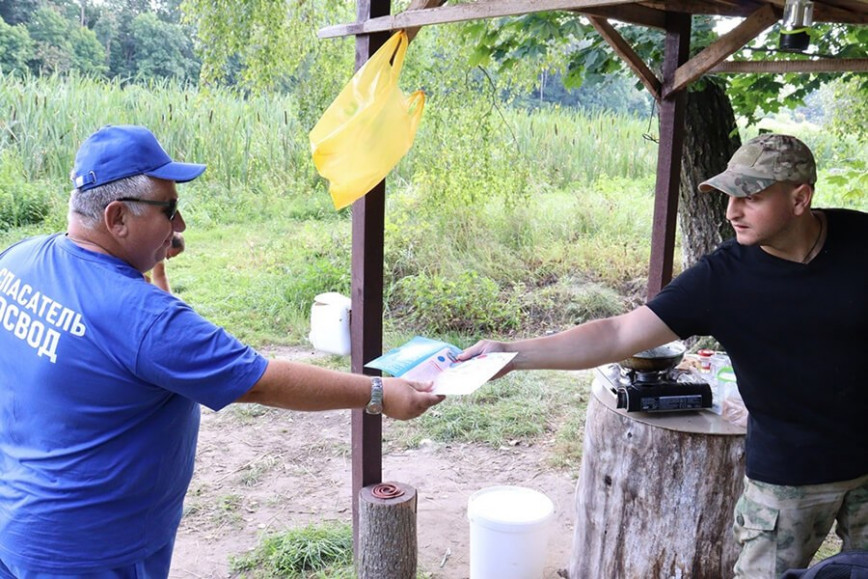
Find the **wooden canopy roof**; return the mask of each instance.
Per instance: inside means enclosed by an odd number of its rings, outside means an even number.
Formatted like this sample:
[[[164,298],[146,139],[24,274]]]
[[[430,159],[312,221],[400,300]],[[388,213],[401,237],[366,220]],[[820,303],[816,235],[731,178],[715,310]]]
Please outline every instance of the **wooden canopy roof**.
[[[781,13],[786,0],[668,0],[646,1],[624,0],[483,0],[447,5],[445,0],[416,0],[402,13],[370,18],[353,23],[326,27],[320,31],[320,37],[325,38],[413,28],[435,24],[512,16],[555,10],[575,11],[588,16],[596,16],[639,25],[662,28],[667,14],[677,13],[693,15],[709,15],[747,18],[761,8],[769,7]],[[868,0],[815,0],[813,14],[814,22],[829,22],[865,25],[868,21]]]
[[[423,26],[473,20],[515,16],[546,11],[572,11],[586,16],[599,32],[637,75],[656,100],[683,89],[707,72],[738,73],[767,73],[868,71],[868,59],[813,58],[809,60],[760,61],[723,63],[723,61],[781,18],[785,0],[664,0],[641,2],[630,0],[485,0],[449,5],[443,0],[413,0],[408,9],[398,14],[375,17],[353,23],[325,27],[318,34],[322,38],[370,34],[405,29],[412,36]],[[740,25],[679,68],[669,85],[664,86],[609,23],[608,19],[665,30],[667,16],[672,15],[711,15],[746,19]],[[839,23],[861,25],[868,24],[868,0],[815,0],[813,14],[814,22]]]

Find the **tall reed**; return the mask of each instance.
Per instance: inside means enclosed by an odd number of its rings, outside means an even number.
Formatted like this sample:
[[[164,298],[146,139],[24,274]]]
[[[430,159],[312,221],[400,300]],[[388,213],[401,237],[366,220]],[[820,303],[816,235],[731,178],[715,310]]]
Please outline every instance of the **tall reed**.
[[[201,91],[164,82],[144,86],[114,82],[101,82],[78,77],[47,77],[22,80],[6,77],[0,85],[0,128],[0,149],[12,148],[17,151],[25,178],[30,181],[43,181],[64,194],[71,185],[68,177],[78,145],[90,134],[105,124],[141,124],[153,130],[167,151],[177,159],[209,164],[205,177],[191,186],[204,198],[205,203],[226,202],[232,208],[246,207],[243,219],[253,218],[263,205],[262,200],[242,203],[247,194],[268,194],[275,197],[307,193],[315,182],[305,129],[298,123],[295,104],[291,96],[268,96],[243,98],[229,90]]]

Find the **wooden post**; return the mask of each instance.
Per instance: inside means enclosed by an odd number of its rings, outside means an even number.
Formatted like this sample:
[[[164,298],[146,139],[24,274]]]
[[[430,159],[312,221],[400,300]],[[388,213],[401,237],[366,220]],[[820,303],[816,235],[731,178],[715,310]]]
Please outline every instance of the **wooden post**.
[[[711,413],[670,413],[656,418],[644,413],[625,413],[603,399],[608,393],[595,386],[588,406],[582,462],[576,493],[576,524],[570,561],[569,578],[660,579],[678,577],[697,579],[718,579],[731,576],[738,551],[731,531],[734,507],[743,487],[743,466],[744,430]],[[713,433],[687,432],[671,428],[673,424],[692,419],[700,422]]]
[[[379,183],[366,195],[352,204],[352,218],[351,347],[351,371],[379,376],[379,372],[364,368],[364,364],[382,354],[383,273],[385,190],[385,180]],[[353,515],[354,553],[358,559],[358,506],[359,488],[381,482],[382,460],[382,424],[380,415],[368,415],[361,408],[351,412]],[[388,33],[356,36],[356,50],[355,69],[359,69],[389,37]],[[362,21],[389,14],[391,0],[357,0],[357,21]]]
[[[686,107],[686,90],[680,90],[667,96],[659,102],[659,119],[660,141],[658,150],[657,177],[655,191],[654,218],[647,295],[650,300],[672,279],[682,152],[684,136],[684,115]],[[663,72],[663,94],[667,93],[668,88],[672,86],[677,68],[687,61],[689,54],[691,18],[689,14],[683,14],[666,12],[666,33]]]
[[[367,486],[362,488],[359,494],[359,547],[357,558],[357,579],[411,579],[416,577],[417,561],[417,532],[416,528],[417,494],[414,488],[406,484],[393,482]]]

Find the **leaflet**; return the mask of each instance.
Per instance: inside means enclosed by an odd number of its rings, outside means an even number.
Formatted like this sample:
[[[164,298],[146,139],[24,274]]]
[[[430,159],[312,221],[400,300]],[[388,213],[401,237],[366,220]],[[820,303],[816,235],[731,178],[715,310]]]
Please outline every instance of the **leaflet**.
[[[366,367],[374,368],[409,380],[434,383],[432,393],[447,395],[464,395],[472,393],[487,382],[514,357],[516,353],[490,353],[480,355],[465,361],[457,361],[456,356],[462,351],[456,346],[443,342],[417,336],[405,344],[368,363]]]

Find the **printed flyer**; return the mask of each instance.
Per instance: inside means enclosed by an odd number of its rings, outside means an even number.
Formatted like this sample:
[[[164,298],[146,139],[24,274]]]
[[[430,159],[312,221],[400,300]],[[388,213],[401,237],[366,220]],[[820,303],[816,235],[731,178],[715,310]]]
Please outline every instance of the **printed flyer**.
[[[483,354],[462,362],[457,361],[456,356],[462,351],[456,346],[443,342],[417,336],[405,344],[368,363],[366,367],[379,369],[391,375],[415,381],[435,383],[432,392],[444,395],[464,395],[472,393],[488,381],[514,357],[515,353],[495,353]]]

